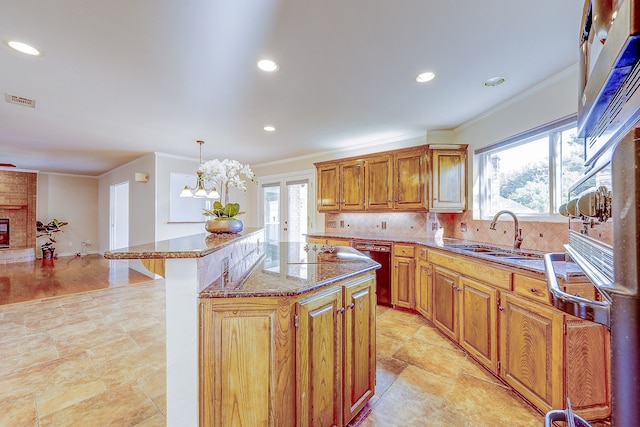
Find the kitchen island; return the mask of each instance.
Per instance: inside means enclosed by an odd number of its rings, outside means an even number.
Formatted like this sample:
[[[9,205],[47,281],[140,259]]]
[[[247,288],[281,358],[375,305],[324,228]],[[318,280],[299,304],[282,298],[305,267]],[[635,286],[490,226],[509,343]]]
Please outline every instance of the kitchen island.
[[[344,425],[360,410],[373,394],[375,383],[375,270],[380,265],[350,248],[326,248],[314,251],[302,243],[265,243],[263,229],[247,229],[237,235],[196,235],[106,252],[105,258],[127,260],[139,259],[153,272],[166,278],[167,378],[167,426],[229,425],[289,425],[297,419],[298,425]]]

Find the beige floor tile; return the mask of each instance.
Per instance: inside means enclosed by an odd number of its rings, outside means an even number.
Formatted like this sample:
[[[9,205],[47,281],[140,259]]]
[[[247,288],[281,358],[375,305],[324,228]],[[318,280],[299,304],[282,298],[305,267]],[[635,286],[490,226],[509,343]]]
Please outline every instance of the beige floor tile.
[[[377,333],[381,334],[400,341],[406,341],[418,331],[421,326],[415,323],[408,323],[403,321],[399,321],[390,316],[384,316],[384,315],[376,320]]]
[[[55,315],[51,315],[44,317],[38,317],[34,315],[25,318],[26,334],[32,334],[45,331],[63,326],[68,326],[83,322],[90,321],[86,314],[82,311],[69,312],[60,307],[55,311]]]
[[[393,357],[419,367],[426,371],[438,374],[443,377],[454,378],[458,375],[463,362],[466,358],[466,354],[414,338],[411,338],[395,353]]]
[[[40,419],[40,427],[56,427],[69,425],[88,426],[116,426],[123,427],[134,426],[160,413],[153,403],[136,383],[127,383],[120,386],[107,389],[106,391],[89,399],[84,400],[76,404],[50,414]]]
[[[135,425],[135,427],[165,427],[166,425],[166,420],[165,416],[157,414]]]
[[[38,422],[36,412],[35,400],[33,395],[27,395],[21,397],[9,399],[0,399],[0,426],[15,427],[30,427],[37,426]]]

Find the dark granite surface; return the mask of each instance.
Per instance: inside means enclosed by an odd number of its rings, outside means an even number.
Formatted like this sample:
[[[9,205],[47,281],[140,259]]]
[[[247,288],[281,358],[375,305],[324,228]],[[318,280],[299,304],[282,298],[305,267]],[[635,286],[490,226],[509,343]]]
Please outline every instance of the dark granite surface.
[[[218,234],[212,233],[204,233],[161,241],[108,251],[105,252],[104,257],[110,259],[153,259],[176,258],[197,258],[206,256],[241,238],[257,233],[263,232],[263,228],[254,227],[250,227],[237,234],[223,233]]]
[[[263,257],[260,252],[245,258],[243,262],[230,269],[229,274],[216,281],[200,293],[200,298],[278,296],[290,296],[299,295],[356,275],[379,268],[379,264],[350,247],[337,247],[331,252],[315,251],[302,242],[283,242],[278,244],[266,244]]]
[[[494,263],[498,266],[508,267],[526,272],[539,274],[544,279],[545,271],[542,256],[544,252],[525,250],[514,251],[512,247],[491,245],[481,242],[467,241],[458,239],[444,238],[440,240],[436,239],[404,236],[393,236],[342,234],[327,232],[319,232],[317,233],[307,233],[308,237],[329,238],[336,238],[384,242],[418,244],[429,248],[442,250],[469,257]],[[586,280],[583,271],[574,262],[568,261],[566,262],[554,262],[556,275],[567,283]],[[525,259],[511,259],[498,257],[466,251],[460,247],[465,245],[475,245],[494,249],[506,252],[514,252],[514,255],[524,255]]]

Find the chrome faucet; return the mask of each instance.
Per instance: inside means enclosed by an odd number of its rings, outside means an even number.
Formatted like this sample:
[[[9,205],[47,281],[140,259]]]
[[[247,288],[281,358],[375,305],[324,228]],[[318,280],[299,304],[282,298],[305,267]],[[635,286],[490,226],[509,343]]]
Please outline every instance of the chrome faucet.
[[[508,210],[502,210],[495,214],[489,228],[492,230],[496,230],[497,221],[499,217],[503,214],[508,214],[512,216],[514,220],[515,229],[513,249],[516,250],[520,249],[523,239],[522,234],[522,230],[519,226],[519,222],[516,215],[512,212]]]

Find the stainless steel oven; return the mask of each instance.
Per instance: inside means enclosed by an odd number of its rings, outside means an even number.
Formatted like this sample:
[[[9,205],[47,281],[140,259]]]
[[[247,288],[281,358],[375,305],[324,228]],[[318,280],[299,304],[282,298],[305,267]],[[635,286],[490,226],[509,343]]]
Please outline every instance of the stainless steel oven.
[[[638,246],[640,189],[640,57],[640,0],[587,0],[585,4],[580,46],[581,58],[581,88],[578,113],[579,136],[584,139],[586,156],[584,176],[570,188],[570,202],[560,210],[569,217],[569,242],[565,245],[566,253],[545,254],[545,264],[552,305],[575,316],[606,325],[611,331],[611,382],[612,426],[619,427],[640,425],[640,294],[638,282],[640,250]],[[553,266],[553,260],[563,260],[567,257],[576,262],[598,290],[599,299],[591,300],[565,293],[559,286]],[[568,404],[567,409],[550,411],[544,419],[548,425],[555,420],[574,420]],[[580,420],[574,425],[589,425]]]

